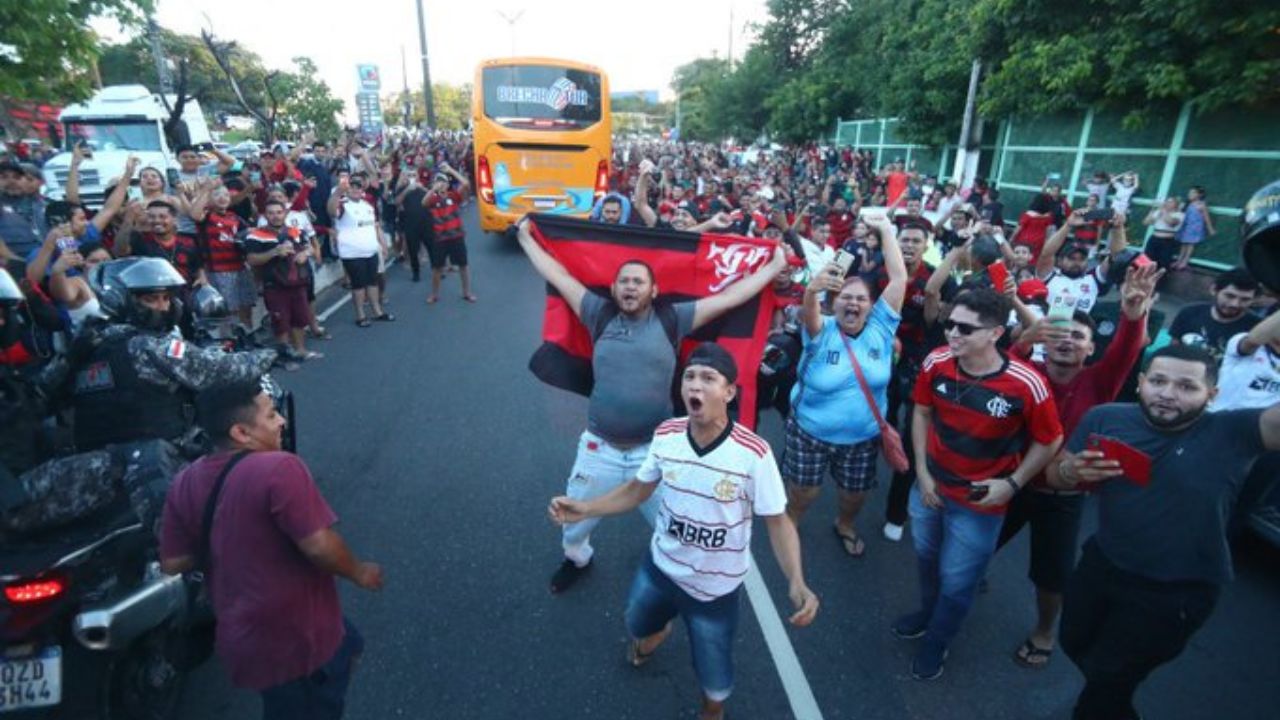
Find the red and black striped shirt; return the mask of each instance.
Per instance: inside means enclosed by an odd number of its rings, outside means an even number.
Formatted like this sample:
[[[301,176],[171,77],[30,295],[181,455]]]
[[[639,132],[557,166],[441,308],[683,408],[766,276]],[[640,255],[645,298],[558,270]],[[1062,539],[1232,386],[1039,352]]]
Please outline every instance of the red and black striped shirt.
[[[1005,506],[979,507],[969,502],[967,496],[972,482],[1008,476],[1018,467],[1031,443],[1051,444],[1064,434],[1048,382],[1027,362],[1009,357],[999,371],[982,377],[972,376],[962,370],[948,347],[932,351],[925,359],[915,385],[912,399],[917,405],[933,409],[926,447],[928,468],[943,496],[980,512],[1001,514]]]
[[[456,241],[464,239],[465,233],[460,213],[461,197],[456,191],[450,190],[443,194],[432,192],[425,198],[424,205],[430,211],[435,241],[440,242]]]
[[[206,268],[210,272],[225,273],[245,270],[245,256],[242,248],[234,241],[242,225],[239,215],[230,210],[224,213],[209,212],[204,221],[199,224],[199,241]]]
[[[135,233],[130,245],[131,254],[135,256],[158,257],[167,260],[190,285],[203,265],[200,252],[195,237],[176,233],[169,244],[163,244],[150,232],[145,233]]]

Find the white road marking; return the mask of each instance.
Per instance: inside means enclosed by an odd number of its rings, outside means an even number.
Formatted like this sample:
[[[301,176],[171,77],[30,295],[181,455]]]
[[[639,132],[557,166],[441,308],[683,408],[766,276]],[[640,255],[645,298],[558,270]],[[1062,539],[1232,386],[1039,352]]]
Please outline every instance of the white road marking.
[[[352,300],[352,294],[348,291],[343,291],[342,297],[330,307],[317,315],[318,322],[324,322],[339,309],[344,306]],[[387,261],[386,266],[388,268],[392,267],[398,262],[395,257]]]
[[[822,714],[792,645],[781,617],[761,576],[753,554],[749,553],[749,571],[744,583],[748,597],[784,688],[796,720],[822,720]]]

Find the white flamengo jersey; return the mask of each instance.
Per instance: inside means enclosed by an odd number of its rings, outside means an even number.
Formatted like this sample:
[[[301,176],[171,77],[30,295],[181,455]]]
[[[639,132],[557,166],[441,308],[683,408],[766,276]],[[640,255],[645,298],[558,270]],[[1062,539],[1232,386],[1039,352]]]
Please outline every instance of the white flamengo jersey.
[[[742,583],[748,570],[753,515],[769,516],[782,514],[786,507],[786,495],[772,451],[764,439],[735,423],[710,445],[699,452],[689,437],[687,418],[675,418],[659,425],[636,479],[644,483],[662,481],[661,502],[650,550],[656,567],[696,600],[707,601],[729,594]]]

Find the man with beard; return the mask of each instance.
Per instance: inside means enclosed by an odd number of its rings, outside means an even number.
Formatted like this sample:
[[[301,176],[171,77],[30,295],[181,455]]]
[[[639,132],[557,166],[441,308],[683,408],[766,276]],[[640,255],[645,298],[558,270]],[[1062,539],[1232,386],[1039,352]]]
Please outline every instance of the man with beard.
[[[1043,318],[1021,335],[1013,348],[1013,353],[1029,360],[1035,346],[1043,342],[1047,360],[1031,364],[1048,379],[1065,435],[1070,435],[1089,409],[1115,400],[1139,358],[1145,344],[1147,315],[1154,298],[1155,285],[1164,273],[1153,265],[1141,268],[1130,265],[1122,289],[1122,312],[1114,340],[1099,361],[1086,367],[1084,362],[1093,355],[1095,323],[1087,313],[1077,308],[1068,327],[1058,327]],[[1016,663],[1037,670],[1047,664],[1053,649],[1053,631],[1062,607],[1062,592],[1074,563],[1084,498],[1083,492],[1050,488],[1042,474],[1032,479],[1029,489],[1016,495],[1009,505],[998,542],[999,549],[1029,524],[1031,529],[1029,578],[1036,588],[1037,626],[1014,654]]]
[[[1062,452],[1046,469],[1050,485],[1063,488],[1091,487],[1099,502],[1099,524],[1066,588],[1060,640],[1064,650],[1086,678],[1072,716],[1077,720],[1126,720],[1140,716],[1132,704],[1137,687],[1154,669],[1176,658],[1211,614],[1223,584],[1234,578],[1227,529],[1232,510],[1250,465],[1262,452],[1280,450],[1280,406],[1206,413],[1217,394],[1217,360],[1204,348],[1173,344],[1155,352],[1140,377],[1138,404],[1106,404],[1087,413]],[[1098,445],[1097,439],[1118,441],[1151,458],[1149,478],[1123,466],[1114,445]]]
[[[1259,322],[1258,318],[1247,311],[1258,293],[1258,283],[1245,269],[1236,268],[1219,275],[1213,282],[1214,294],[1212,302],[1198,303],[1186,306],[1176,315],[1169,329],[1169,333],[1174,344],[1204,346],[1217,358],[1221,358],[1230,339],[1240,333],[1247,333]]]
[[[292,353],[292,359],[304,361],[322,358],[322,353],[307,350],[304,330],[310,325],[311,313],[307,297],[307,290],[312,278],[312,271],[308,260],[312,255],[313,249],[309,239],[303,236],[301,228],[286,226],[286,209],[283,203],[274,199],[268,201],[264,208],[267,226],[247,230],[243,239],[249,265],[258,268],[263,282],[263,299],[272,323],[273,331],[282,348]]]
[[[1126,219],[1124,215],[1117,213],[1111,221],[1108,255],[1093,269],[1089,270],[1089,245],[1077,242],[1068,242],[1068,235],[1076,229],[1089,225],[1082,210],[1076,210],[1067,220],[1046,242],[1036,263],[1036,276],[1045,283],[1049,291],[1049,307],[1061,302],[1077,310],[1089,312],[1100,297],[1109,291],[1107,277],[1111,266],[1110,259],[1127,247]]]
[[[655,427],[672,416],[671,388],[677,361],[678,340],[758,294],[786,265],[784,252],[777,248],[770,263],[718,293],[692,302],[658,301],[658,284],[650,266],[638,259],[621,263],[607,298],[590,290],[535,241],[525,220],[519,225],[517,239],[536,270],[554,287],[591,334],[594,383],[589,400],[587,429],[582,433],[566,494],[575,500],[589,500],[603,495],[632,479],[646,456]],[[598,518],[565,524],[562,539],[565,559],[550,580],[551,593],[559,593],[571,587],[589,568],[594,551],[589,540]],[[655,508],[652,502],[642,509],[651,522]]]

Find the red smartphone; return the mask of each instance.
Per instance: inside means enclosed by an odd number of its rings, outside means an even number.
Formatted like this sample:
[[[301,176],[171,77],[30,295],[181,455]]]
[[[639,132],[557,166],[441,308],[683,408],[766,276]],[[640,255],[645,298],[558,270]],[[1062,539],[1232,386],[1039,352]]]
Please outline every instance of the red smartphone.
[[[1141,487],[1145,487],[1150,483],[1153,460],[1149,455],[1121,441],[1096,434],[1091,434],[1088,439],[1088,445],[1089,449],[1102,452],[1106,459],[1118,461],[1125,478]]]
[[[987,266],[987,272],[992,281],[994,288],[997,293],[1004,293],[1009,276],[1008,270],[1002,261],[998,260]]]
[[[1144,268],[1153,264],[1153,262],[1145,253],[1141,253],[1133,258],[1132,262],[1135,267],[1140,268]]]

